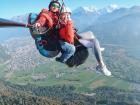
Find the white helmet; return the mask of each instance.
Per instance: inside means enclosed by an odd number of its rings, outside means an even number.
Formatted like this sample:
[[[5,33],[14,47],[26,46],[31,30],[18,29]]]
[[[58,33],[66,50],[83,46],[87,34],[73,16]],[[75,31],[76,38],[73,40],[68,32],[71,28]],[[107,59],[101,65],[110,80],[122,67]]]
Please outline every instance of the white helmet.
[[[63,7],[62,12],[63,13],[70,13],[71,15],[71,11],[72,12],[70,8],[66,7]]]

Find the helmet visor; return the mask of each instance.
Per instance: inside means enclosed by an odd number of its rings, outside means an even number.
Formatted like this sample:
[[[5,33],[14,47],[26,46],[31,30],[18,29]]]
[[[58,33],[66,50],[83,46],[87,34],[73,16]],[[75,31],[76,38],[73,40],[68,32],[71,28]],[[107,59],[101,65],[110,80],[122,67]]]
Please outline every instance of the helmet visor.
[[[56,8],[60,8],[60,5],[56,3],[52,3],[52,5],[51,6]]]

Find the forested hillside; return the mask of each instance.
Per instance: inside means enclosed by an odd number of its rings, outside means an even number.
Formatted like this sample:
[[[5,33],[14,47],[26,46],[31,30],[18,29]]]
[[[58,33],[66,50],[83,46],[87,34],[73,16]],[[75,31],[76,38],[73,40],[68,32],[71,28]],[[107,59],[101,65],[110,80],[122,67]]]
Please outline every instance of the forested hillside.
[[[92,94],[82,93],[84,94],[77,93],[75,92],[75,88],[72,86],[68,86],[62,85],[64,86],[59,86],[41,87],[29,84],[24,86],[19,85],[15,85],[7,82],[1,81],[0,82],[0,96],[1,94],[0,100],[0,104],[3,105],[139,105],[140,103],[140,96],[139,92],[135,91],[136,92],[130,91],[118,90],[118,89],[106,87],[99,88],[95,90],[94,89]]]

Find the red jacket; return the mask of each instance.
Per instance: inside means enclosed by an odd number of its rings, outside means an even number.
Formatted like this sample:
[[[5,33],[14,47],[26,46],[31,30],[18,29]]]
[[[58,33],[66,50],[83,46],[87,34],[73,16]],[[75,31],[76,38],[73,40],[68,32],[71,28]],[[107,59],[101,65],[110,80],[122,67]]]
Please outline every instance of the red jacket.
[[[72,44],[74,44],[74,33],[72,20],[71,22],[69,19],[65,25],[60,24],[60,28],[59,33],[60,39],[64,40],[69,43]]]
[[[40,13],[37,21],[36,22],[41,24],[41,26],[49,26],[47,27],[52,28],[54,26],[55,27],[57,25],[58,21],[58,17],[59,13],[57,12],[58,13],[53,13],[53,12],[46,10],[48,9],[43,9]]]

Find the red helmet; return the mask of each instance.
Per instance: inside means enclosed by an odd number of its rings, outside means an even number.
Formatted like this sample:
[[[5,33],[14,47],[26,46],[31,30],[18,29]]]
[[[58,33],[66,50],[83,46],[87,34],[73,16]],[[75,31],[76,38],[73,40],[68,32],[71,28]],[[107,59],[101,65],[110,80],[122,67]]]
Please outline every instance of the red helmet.
[[[54,5],[56,3],[57,5],[58,3],[59,9],[61,5],[59,1],[57,0],[52,0],[49,5],[49,10],[53,3]]]

